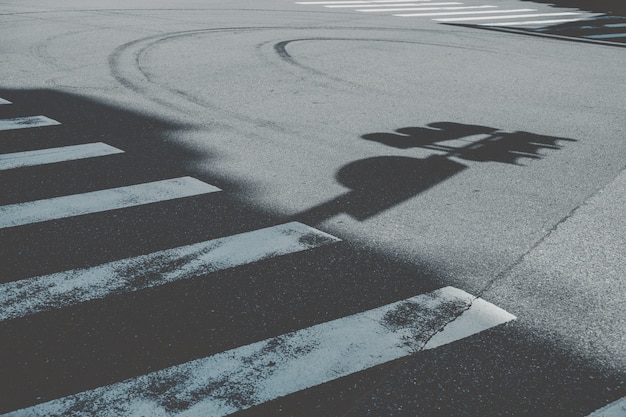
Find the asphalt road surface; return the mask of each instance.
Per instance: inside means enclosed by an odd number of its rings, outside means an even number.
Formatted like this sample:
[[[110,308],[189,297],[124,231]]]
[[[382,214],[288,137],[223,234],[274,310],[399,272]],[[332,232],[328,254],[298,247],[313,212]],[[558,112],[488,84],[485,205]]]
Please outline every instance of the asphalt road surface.
[[[626,94],[626,20],[607,2],[585,9],[582,1],[553,3],[510,0],[413,1],[165,0],[142,1],[3,0],[0,11],[0,414],[14,416],[626,416],[626,210]]]

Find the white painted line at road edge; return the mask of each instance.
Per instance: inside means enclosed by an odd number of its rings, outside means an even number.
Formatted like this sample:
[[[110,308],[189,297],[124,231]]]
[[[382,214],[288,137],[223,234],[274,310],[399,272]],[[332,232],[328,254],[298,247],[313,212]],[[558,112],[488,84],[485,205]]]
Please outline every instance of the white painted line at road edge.
[[[423,17],[438,16],[455,15],[478,14],[485,14],[508,13],[527,12],[536,11],[536,9],[515,9],[513,10],[491,10],[481,11],[459,12],[444,12],[430,13],[408,14],[396,14],[393,16],[406,17]]]
[[[54,416],[71,414],[107,417],[148,415],[152,417],[170,416],[201,417],[221,417],[400,358],[464,338],[515,319],[512,315],[496,306],[454,287],[446,287],[438,290],[361,313],[317,325],[121,382],[8,413],[4,417],[41,416]],[[469,326],[449,327],[460,315]],[[430,343],[436,337],[439,343]]]
[[[82,159],[109,155],[123,153],[124,151],[103,143],[99,142],[97,143],[92,143],[37,150],[20,152],[5,154],[0,154],[0,170],[5,170],[17,168],[48,164]]]
[[[622,417],[626,416],[626,397],[624,397],[612,403],[607,406],[600,409],[587,416],[588,417]]]
[[[44,116],[30,116],[28,117],[24,117],[8,119],[0,119],[0,131],[40,127],[47,126],[60,125],[61,123],[57,121]]]
[[[556,16],[567,16],[580,15],[580,13],[574,12],[564,12],[562,13],[556,13],[534,14],[513,15],[499,16],[471,17],[453,18],[448,18],[434,19],[434,20],[443,22],[466,21],[486,20],[499,19],[529,18],[541,17]]]
[[[72,195],[9,205],[0,206],[0,229],[5,228],[52,220],[142,205],[220,191],[220,189],[191,177],[182,177],[172,179]]]
[[[67,307],[91,300],[103,298],[110,295],[131,292],[163,285],[172,282],[288,254],[307,250],[340,241],[340,239],[300,223],[293,222],[285,224],[198,243],[108,263],[89,268],[73,270],[11,282],[0,285],[0,321],[18,318],[48,310]]]
[[[11,104],[13,103],[5,99],[0,98],[0,105],[6,105]]]

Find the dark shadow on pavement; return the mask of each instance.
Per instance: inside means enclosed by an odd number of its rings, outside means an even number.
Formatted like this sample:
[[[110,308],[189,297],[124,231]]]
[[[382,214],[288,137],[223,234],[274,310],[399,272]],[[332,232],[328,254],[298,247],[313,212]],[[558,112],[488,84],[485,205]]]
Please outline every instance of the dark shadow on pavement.
[[[340,213],[345,213],[360,221],[366,220],[416,196],[468,168],[468,166],[453,159],[483,162],[496,162],[521,166],[520,160],[527,159],[535,160],[543,158],[542,150],[559,150],[561,141],[574,142],[570,139],[541,135],[525,132],[504,132],[492,127],[448,122],[435,122],[423,127],[409,127],[398,129],[393,133],[375,133],[363,135],[363,139],[380,143],[387,146],[400,149],[420,148],[430,150],[435,154],[423,159],[398,156],[386,156],[374,157],[350,163],[339,170],[336,175],[337,181],[351,190],[346,193],[297,215],[296,219],[309,224],[317,224]],[[457,141],[452,145],[449,141]]]

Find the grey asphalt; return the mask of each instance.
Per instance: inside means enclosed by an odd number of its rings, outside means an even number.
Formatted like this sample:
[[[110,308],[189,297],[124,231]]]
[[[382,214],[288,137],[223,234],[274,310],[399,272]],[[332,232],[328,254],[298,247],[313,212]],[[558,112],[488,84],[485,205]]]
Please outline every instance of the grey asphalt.
[[[0,4],[0,96],[15,103],[0,108],[0,118],[36,111],[64,122],[52,132],[19,132],[0,144],[2,152],[23,151],[43,145],[82,143],[87,137],[125,148],[130,156],[116,156],[114,162],[78,162],[63,174],[52,166],[1,174],[1,205],[132,182],[178,173],[195,176],[225,190],[227,202],[199,198],[189,207],[172,203],[162,210],[145,209],[82,222],[3,231],[3,282],[162,249],[282,221],[298,220],[341,238],[347,247],[290,259],[290,270],[271,263],[224,274],[219,284],[224,294],[242,293],[239,307],[213,294],[209,296],[220,316],[210,318],[219,341],[189,338],[186,352],[160,351],[133,364],[109,342],[101,349],[71,347],[77,363],[65,372],[62,358],[40,373],[37,368],[43,349],[27,347],[17,366],[9,356],[30,343],[58,350],[68,348],[54,333],[24,334],[27,324],[41,330],[76,319],[78,312],[96,320],[109,304],[0,326],[5,336],[20,340],[6,346],[7,367],[21,374],[2,412],[59,396],[243,344],[451,284],[481,297],[518,316],[515,322],[466,340],[242,412],[237,415],[472,416],[584,416],[626,395],[626,200],[626,74],[626,51],[622,48],[440,24],[430,20],[330,9],[283,0],[85,2],[19,0]],[[174,293],[192,304],[181,308],[164,292],[153,292],[166,311],[183,318],[210,317],[186,286],[179,286]],[[138,303],[146,309],[122,331],[121,341],[157,316],[167,343],[184,336],[156,307]],[[122,309],[101,326],[103,336],[114,337],[126,311]],[[90,333],[86,317],[66,332],[69,341]],[[134,349],[161,341],[146,329]],[[274,275],[275,279],[249,287],[245,278]],[[129,371],[108,371],[115,362],[128,365]],[[528,7],[530,2],[506,0],[506,4]],[[196,322],[187,330],[199,332],[205,328]],[[98,364],[81,366],[98,357]]]

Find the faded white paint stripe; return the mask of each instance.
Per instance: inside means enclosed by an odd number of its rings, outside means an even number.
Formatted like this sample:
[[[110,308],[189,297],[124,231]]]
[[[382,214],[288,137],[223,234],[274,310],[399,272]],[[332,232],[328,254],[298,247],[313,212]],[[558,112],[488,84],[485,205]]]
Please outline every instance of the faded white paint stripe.
[[[5,99],[0,98],[0,105],[5,105],[12,104],[11,102]]]
[[[533,21],[511,22],[500,22],[480,23],[477,25],[484,26],[514,26],[537,25],[550,25],[558,23],[574,22],[576,21],[585,20],[585,18],[576,18],[574,19],[563,19],[541,20]]]
[[[567,16],[580,15],[580,13],[572,12],[565,12],[561,13],[556,13],[534,14],[513,15],[501,16],[472,17],[453,18],[449,18],[433,19],[442,22],[467,21],[487,20],[502,19],[507,19],[530,18],[542,17],[555,16]],[[497,11],[494,11],[495,14]]]
[[[134,416],[147,415],[151,416],[220,417],[394,360],[464,338],[476,333],[515,319],[513,315],[491,304],[453,287],[446,287],[435,291],[385,306],[262,341],[108,386],[70,396],[6,414],[13,417],[34,416],[87,415],[103,417]],[[457,320],[463,320],[466,326],[451,326]]]
[[[130,207],[203,194],[220,191],[220,189],[191,177],[183,177],[172,179],[72,195],[9,205],[0,206],[0,228],[4,228],[94,213]]]
[[[588,417],[622,417],[626,416],[626,397],[624,397],[612,403],[607,406],[600,409],[587,416]]]
[[[328,5],[337,4],[360,4],[367,5],[365,4],[384,3],[397,3],[399,0],[372,0],[370,1],[317,1],[297,2],[294,4],[307,5],[323,5],[330,4]],[[412,2],[421,1],[431,1],[429,0],[412,0]]]
[[[0,119],[0,131],[30,128],[40,127],[47,126],[60,125],[61,123],[57,121],[44,116],[31,116],[27,117],[24,117],[8,119]]]
[[[409,8],[387,9],[383,10],[377,9],[360,9],[356,11],[363,12],[379,12],[383,11],[388,12],[411,11],[423,11],[446,10],[456,10],[475,9],[496,8],[497,6],[484,5],[482,6],[474,6],[452,7],[431,7]],[[463,4],[461,3],[448,3],[451,4]]]
[[[511,13],[536,11],[536,9],[515,9],[513,10],[493,10],[479,11],[457,12],[442,12],[428,13],[406,14],[397,14],[393,16],[408,17],[426,17],[435,16],[458,15],[481,14],[508,13]]]
[[[293,222],[285,224],[198,243],[108,263],[89,268],[73,270],[11,282],[0,285],[0,321],[13,319],[53,309],[62,308],[111,295],[132,292],[154,287],[177,281],[266,259],[307,250],[336,242],[340,239],[300,223]]]
[[[125,152],[112,146],[99,142],[97,143],[92,143],[37,150],[5,154],[0,154],[0,170],[5,170],[24,167],[48,164],[109,155]]]
[[[419,4],[413,3],[393,3],[389,4],[364,4],[342,5],[327,5],[323,7],[330,8],[355,8],[367,6],[368,7],[384,8],[387,7],[403,7],[416,6]]]

